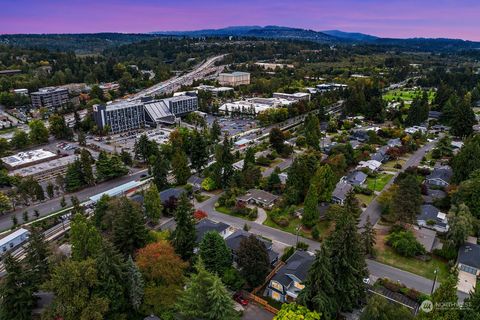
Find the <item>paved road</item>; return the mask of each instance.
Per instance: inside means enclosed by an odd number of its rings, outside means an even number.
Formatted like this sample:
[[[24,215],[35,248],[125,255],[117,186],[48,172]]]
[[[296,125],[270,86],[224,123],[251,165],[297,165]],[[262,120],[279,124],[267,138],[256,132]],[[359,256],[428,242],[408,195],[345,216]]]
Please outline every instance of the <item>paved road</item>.
[[[406,162],[403,166],[401,170],[386,184],[382,192],[386,191],[393,183],[397,175],[405,170],[409,167],[418,166],[423,158],[427,152],[431,150],[435,145],[437,140],[430,142],[425,145],[417,150]],[[360,217],[359,226],[361,228],[365,225],[368,216],[370,219],[370,223],[374,224],[380,219],[381,213],[381,209],[380,205],[377,200],[379,196],[376,196],[362,213]]]
[[[274,315],[255,303],[250,302],[245,308],[244,315],[243,313],[242,320],[269,320],[273,319]]]
[[[30,213],[31,218],[35,209],[39,211],[41,217],[56,211],[62,209],[61,204],[60,206],[61,196],[47,201],[26,207],[18,208],[16,211],[0,216],[0,231],[11,229],[12,223],[11,216],[16,215],[19,222],[23,222],[22,214],[26,209]],[[142,174],[145,174],[147,170],[143,169],[132,174],[102,183],[92,187],[71,194],[65,195],[68,204],[71,196],[75,196],[82,202],[88,200],[92,196],[111,189],[125,183],[132,181],[139,180]]]
[[[196,205],[196,208],[205,211],[208,215],[210,219],[219,222],[223,222],[237,228],[243,228],[244,224],[248,224],[252,233],[268,238],[274,241],[279,242],[285,246],[292,246],[296,244],[297,240],[297,236],[283,231],[253,222],[247,221],[243,219],[218,212],[214,209],[214,203],[218,201],[219,195],[215,195],[204,202]],[[433,285],[433,281],[429,279],[380,263],[376,261],[367,259],[367,264],[372,281],[385,277],[395,281],[399,281],[409,287],[424,293],[429,294]],[[320,248],[320,243],[309,239],[298,236],[298,241],[304,242],[309,245],[309,251],[314,251]],[[459,291],[458,296],[462,300],[467,296]],[[169,224],[169,227],[174,227],[174,225]],[[438,288],[438,281],[436,286]]]

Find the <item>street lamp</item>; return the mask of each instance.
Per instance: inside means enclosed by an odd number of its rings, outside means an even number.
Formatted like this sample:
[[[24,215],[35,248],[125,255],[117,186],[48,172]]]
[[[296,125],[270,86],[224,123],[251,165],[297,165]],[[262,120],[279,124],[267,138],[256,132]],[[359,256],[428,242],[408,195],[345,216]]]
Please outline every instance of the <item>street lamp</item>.
[[[437,280],[438,272],[438,270],[437,267],[434,271],[435,276],[434,279],[434,280],[431,291],[431,295],[432,295],[435,289],[435,285]]]

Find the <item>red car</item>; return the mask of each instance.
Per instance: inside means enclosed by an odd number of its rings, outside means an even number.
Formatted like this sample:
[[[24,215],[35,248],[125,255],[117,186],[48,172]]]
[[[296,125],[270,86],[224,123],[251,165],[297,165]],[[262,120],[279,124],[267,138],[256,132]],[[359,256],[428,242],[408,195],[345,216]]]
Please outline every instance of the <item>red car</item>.
[[[248,305],[249,301],[250,300],[245,299],[242,294],[241,292],[238,292],[233,295],[233,299],[237,302],[243,306],[244,306]]]

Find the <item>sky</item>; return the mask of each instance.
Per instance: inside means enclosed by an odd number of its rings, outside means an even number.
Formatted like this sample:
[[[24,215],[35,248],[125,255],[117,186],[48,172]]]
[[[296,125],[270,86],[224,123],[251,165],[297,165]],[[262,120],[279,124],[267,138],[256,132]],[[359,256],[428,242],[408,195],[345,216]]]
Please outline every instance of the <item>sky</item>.
[[[289,0],[106,0],[0,0],[0,34],[25,33],[76,33],[121,32],[139,33],[157,31],[177,31],[252,25],[274,25],[312,29],[317,31],[335,29],[352,32],[360,32],[383,37],[403,38],[418,37],[431,37],[456,38],[480,41],[480,0]]]

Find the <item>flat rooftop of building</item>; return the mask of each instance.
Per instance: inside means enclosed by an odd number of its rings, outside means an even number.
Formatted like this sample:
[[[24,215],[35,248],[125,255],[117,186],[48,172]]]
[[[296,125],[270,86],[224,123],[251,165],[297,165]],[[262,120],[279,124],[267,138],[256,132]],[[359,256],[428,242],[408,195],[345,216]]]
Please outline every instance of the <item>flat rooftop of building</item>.
[[[245,75],[249,75],[251,74],[247,72],[235,71],[234,72],[226,73],[220,73],[220,75],[225,75],[238,76]]]
[[[28,234],[29,232],[29,231],[23,228],[21,228],[13,232],[5,237],[0,239],[0,247],[8,243],[18,237],[24,234]]]
[[[143,184],[145,182],[143,181],[131,181],[129,182],[121,185],[106,191],[90,197],[90,200],[94,202],[98,202],[103,195],[107,195],[111,197],[114,197],[120,195],[129,190],[137,187]]]
[[[139,100],[120,100],[116,101],[110,102],[105,105],[106,106],[106,110],[110,111],[112,110],[121,109],[134,106],[143,105],[143,103]]]
[[[68,156],[59,158],[26,167],[13,170],[9,175],[18,175],[24,177],[34,175],[56,168],[61,168],[66,166],[72,163],[76,160],[77,156],[75,155],[70,155]]]
[[[59,87],[43,87],[45,88],[41,88],[37,91],[32,93],[33,95],[37,94],[41,94],[50,93],[61,91],[68,91],[68,89]]]
[[[45,161],[52,158],[56,157],[56,154],[46,150],[42,149],[37,149],[35,150],[20,152],[16,154],[2,158],[1,157],[2,162],[12,168],[16,168],[22,166],[28,165],[30,163],[40,161]]]

